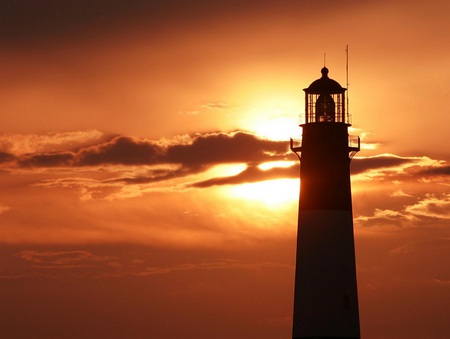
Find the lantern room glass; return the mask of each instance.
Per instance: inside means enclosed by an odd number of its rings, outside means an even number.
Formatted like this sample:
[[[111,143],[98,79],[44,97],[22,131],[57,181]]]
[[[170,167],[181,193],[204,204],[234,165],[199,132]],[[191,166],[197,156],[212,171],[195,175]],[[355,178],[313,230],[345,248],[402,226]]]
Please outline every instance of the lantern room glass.
[[[319,123],[336,122],[350,124],[349,117],[345,112],[345,92],[341,93],[332,93],[330,94],[326,93],[316,94],[308,93],[305,97],[306,101],[305,108],[306,110],[305,115],[306,119],[305,123]]]

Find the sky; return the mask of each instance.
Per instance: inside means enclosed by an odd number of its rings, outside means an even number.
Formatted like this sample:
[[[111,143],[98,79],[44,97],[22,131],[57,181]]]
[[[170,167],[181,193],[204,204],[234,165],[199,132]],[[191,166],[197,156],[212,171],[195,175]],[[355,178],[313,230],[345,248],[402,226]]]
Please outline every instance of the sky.
[[[347,88],[346,48],[348,44],[348,94],[352,126],[349,133],[361,136],[361,150],[352,160],[352,190],[361,332],[363,338],[446,338],[449,332],[448,309],[450,302],[450,172],[448,144],[450,69],[448,1],[295,1],[65,0],[0,1],[0,307],[0,327],[5,338],[176,338],[287,338],[291,337],[299,183],[299,160],[289,149],[289,137],[299,137],[304,109],[304,88],[319,77],[325,62],[331,77]]]

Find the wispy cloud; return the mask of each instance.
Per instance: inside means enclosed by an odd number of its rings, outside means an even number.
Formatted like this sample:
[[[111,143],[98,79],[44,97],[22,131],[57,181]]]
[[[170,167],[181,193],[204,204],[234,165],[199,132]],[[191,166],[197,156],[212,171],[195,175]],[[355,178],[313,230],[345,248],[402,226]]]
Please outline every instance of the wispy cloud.
[[[446,176],[450,175],[450,166],[441,166],[437,167],[434,167],[425,169],[419,173],[426,175],[427,176]]]
[[[245,170],[236,175],[232,176],[223,177],[219,177],[197,182],[190,185],[193,187],[206,187],[220,185],[226,185],[248,183],[267,180],[283,178],[294,178],[298,177],[299,170],[297,166],[292,166],[285,168],[274,167],[274,168],[267,170],[263,170],[256,166],[248,166]]]
[[[280,264],[269,262],[247,262],[240,261],[233,259],[219,259],[221,260],[208,261],[204,261],[192,263],[187,263],[173,266],[159,267],[147,267],[143,270],[134,274],[139,275],[145,275],[166,274],[174,272],[184,271],[201,270],[228,270],[232,269],[243,270],[249,270],[256,271],[265,268],[277,268],[292,269],[292,267],[288,265]]]
[[[202,107],[210,109],[215,109],[224,110],[233,108],[233,106],[222,102],[210,102],[202,105],[200,106]]]
[[[390,195],[393,197],[413,197],[413,196],[404,192],[403,189],[399,189],[395,191]]]
[[[54,152],[70,149],[75,149],[93,143],[102,141],[105,137],[100,131],[94,130],[85,130],[81,131],[57,132],[41,134],[20,134],[16,133],[0,134],[0,152],[7,154],[19,155],[39,153]]]
[[[437,249],[450,250],[450,238],[437,238],[433,239],[429,239],[420,241],[409,242],[390,251],[391,256],[399,255],[403,255],[415,252],[425,252],[430,249]]]
[[[99,256],[87,251],[45,251],[25,250],[15,254],[25,261],[31,263],[34,267],[47,269],[52,268],[62,269],[73,268],[83,268],[95,266],[99,263],[110,262],[114,260],[114,258],[109,256]]]
[[[405,209],[410,214],[418,216],[435,218],[442,219],[450,219],[450,194],[444,194],[440,196],[437,196],[433,194],[427,194],[425,198],[421,200],[417,203],[413,205],[409,206]]]
[[[398,209],[386,209],[376,208],[371,215],[360,215],[355,218],[355,224],[365,227],[380,227],[392,229],[399,229],[411,227],[424,227],[447,228],[450,217],[450,195],[445,193],[438,195],[428,193],[421,197],[418,202],[411,204],[399,206]],[[407,195],[399,195],[394,197],[406,197],[410,199],[414,197]]]
[[[410,214],[406,213],[402,211],[398,211],[390,209],[375,209],[372,216],[359,216],[354,219],[355,224],[364,226],[379,227],[381,224],[383,228],[392,228],[396,229],[416,224],[419,220],[418,218]]]
[[[421,173],[423,173],[427,170],[443,167],[443,161],[435,160],[425,156],[421,157],[404,157],[392,154],[381,154],[376,156],[364,157],[355,157],[352,161],[351,169],[353,174],[357,174],[369,171],[374,170],[379,174],[381,170],[390,171],[402,172],[409,167],[409,173],[411,173],[413,168],[419,168]],[[414,171],[418,172],[419,170]]]
[[[27,267],[34,270],[28,272],[26,276],[35,275],[50,274],[62,277],[69,275],[76,278],[78,271],[81,277],[87,274],[97,277],[105,278],[127,276],[145,276],[187,273],[194,271],[219,271],[224,270],[228,271],[232,270],[237,271],[253,271],[257,272],[265,270],[281,269],[282,270],[292,270],[292,266],[287,264],[267,261],[262,261],[240,260],[229,258],[211,258],[207,260],[201,260],[189,258],[177,263],[162,263],[156,266],[150,256],[143,253],[120,253],[117,256],[96,254],[95,251],[79,250],[53,250],[49,251],[29,250],[24,250],[14,254],[22,261],[16,264],[21,266],[21,271],[27,271]],[[0,274],[0,279],[5,277]]]
[[[9,210],[10,208],[10,207],[0,203],[0,214],[4,213],[4,212]]]

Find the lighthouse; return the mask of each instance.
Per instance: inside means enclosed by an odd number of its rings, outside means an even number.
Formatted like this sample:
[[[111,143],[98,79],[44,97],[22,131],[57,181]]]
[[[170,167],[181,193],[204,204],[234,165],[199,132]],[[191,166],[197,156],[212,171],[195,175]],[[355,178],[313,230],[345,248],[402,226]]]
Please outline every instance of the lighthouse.
[[[293,327],[293,338],[360,338],[353,226],[350,175],[350,163],[353,156],[360,148],[360,138],[349,136],[350,117],[345,108],[345,95],[346,89],[334,80],[328,77],[329,70],[325,67],[321,69],[322,76],[305,89],[305,120],[302,126],[302,137],[300,141],[291,139],[291,150],[297,154],[300,160],[300,190],[297,243]]]

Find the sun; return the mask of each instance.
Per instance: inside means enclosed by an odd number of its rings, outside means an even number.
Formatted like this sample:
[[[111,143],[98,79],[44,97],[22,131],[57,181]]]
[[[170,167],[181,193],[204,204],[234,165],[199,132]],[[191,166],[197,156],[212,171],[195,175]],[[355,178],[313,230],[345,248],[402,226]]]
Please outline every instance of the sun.
[[[233,197],[265,205],[266,207],[277,208],[283,205],[297,201],[299,194],[299,179],[275,179],[273,180],[262,181],[253,183],[248,183],[237,185],[227,188],[228,194]]]
[[[289,140],[289,138],[299,135],[299,129],[298,124],[294,119],[286,117],[274,117],[258,123],[254,127],[255,133],[260,136],[271,140],[278,141]]]
[[[299,98],[292,95],[285,95],[281,93],[272,95],[262,98],[261,93],[258,95],[254,95],[249,101],[240,120],[241,128],[251,131],[263,138],[278,141],[287,141],[292,137],[296,137],[301,134],[300,121],[300,113],[302,110],[302,104],[299,100]]]

